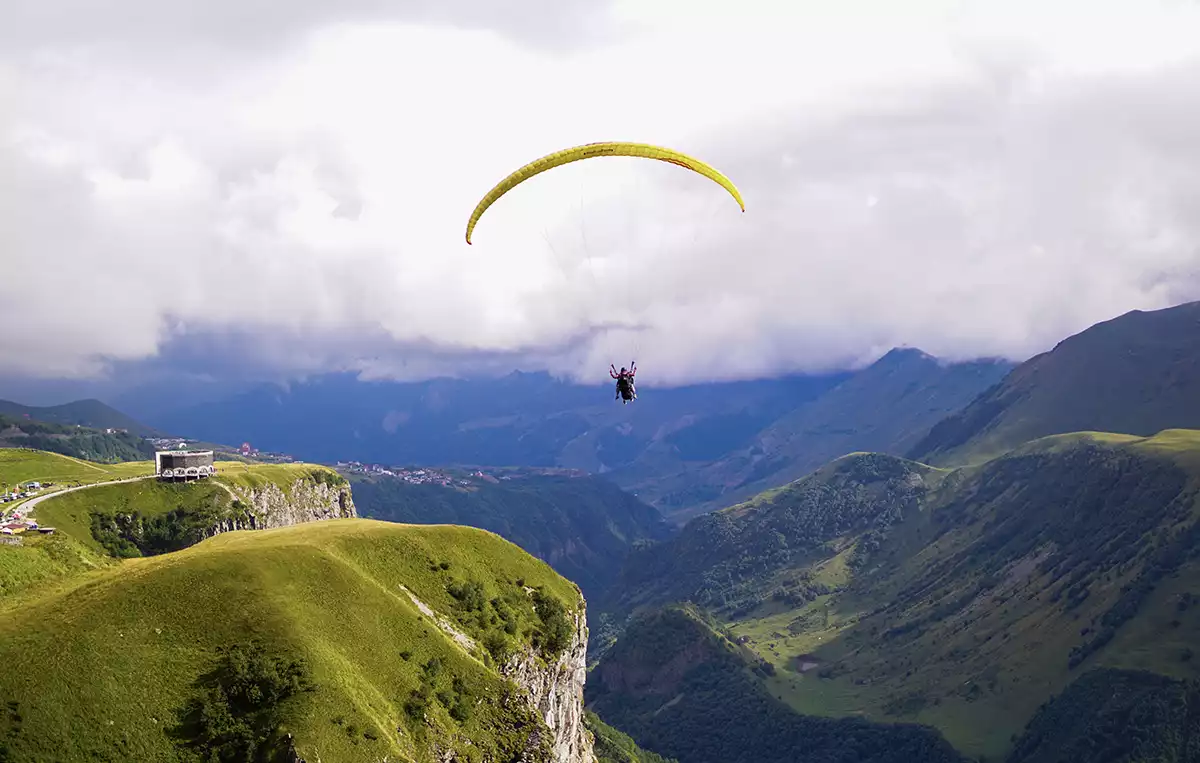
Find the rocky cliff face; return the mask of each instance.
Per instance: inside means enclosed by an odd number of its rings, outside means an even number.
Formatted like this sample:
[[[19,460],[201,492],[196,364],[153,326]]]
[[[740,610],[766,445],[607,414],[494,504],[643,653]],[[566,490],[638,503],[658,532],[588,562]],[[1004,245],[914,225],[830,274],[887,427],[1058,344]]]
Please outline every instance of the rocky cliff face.
[[[549,667],[528,652],[515,657],[502,669],[502,673],[524,690],[553,735],[551,743],[553,763],[595,763],[592,735],[584,728],[583,694],[586,672],[586,648],[588,637],[585,607],[581,606],[575,617],[575,632],[570,647]]]
[[[349,484],[332,486],[306,479],[298,479],[290,485],[287,494],[274,482],[259,488],[228,486],[230,492],[244,507],[243,511],[223,519],[210,529],[209,536],[234,530],[275,528],[329,519],[358,517]]]
[[[596,763],[593,737],[584,725],[583,693],[586,675],[586,650],[588,635],[586,620],[586,605],[581,599],[574,619],[575,629],[570,646],[549,666],[530,649],[513,656],[498,672],[514,683],[545,724],[550,734],[550,763]],[[459,631],[406,588],[400,586],[422,612],[469,654],[480,655],[483,650],[474,640]],[[443,752],[446,760],[454,760],[452,749]]]

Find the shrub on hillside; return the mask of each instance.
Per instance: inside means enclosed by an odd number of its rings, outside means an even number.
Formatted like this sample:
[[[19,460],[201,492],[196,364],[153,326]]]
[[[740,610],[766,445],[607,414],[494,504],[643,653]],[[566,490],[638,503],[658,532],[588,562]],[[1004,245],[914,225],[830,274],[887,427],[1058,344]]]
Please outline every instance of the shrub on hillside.
[[[301,662],[268,654],[257,644],[240,644],[227,649],[217,669],[200,681],[199,693],[186,708],[180,725],[176,732],[185,747],[195,751],[205,761],[270,761],[285,751],[286,742],[279,730],[284,703],[293,696],[313,689],[306,666]]]

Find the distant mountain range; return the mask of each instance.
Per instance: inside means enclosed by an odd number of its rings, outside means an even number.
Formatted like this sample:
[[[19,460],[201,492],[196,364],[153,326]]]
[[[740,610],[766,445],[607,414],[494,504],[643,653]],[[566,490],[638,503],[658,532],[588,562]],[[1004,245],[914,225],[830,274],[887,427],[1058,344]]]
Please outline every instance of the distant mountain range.
[[[1170,426],[1200,426],[1200,302],[1152,312],[1135,311],[1092,327],[1018,366],[997,359],[948,364],[916,349],[895,349],[860,371],[656,390],[650,378],[641,383],[636,405],[615,405],[608,387],[571,385],[544,374],[515,373],[501,379],[435,380],[417,383],[363,382],[350,375],[324,376],[286,388],[270,385],[234,397],[163,413],[151,422],[157,427],[216,442],[243,442],[325,463],[345,458],[377,463],[563,466],[603,474],[676,520],[744,500],[760,491],[800,477],[833,458],[855,451],[884,452],[945,465],[991,457],[1036,436],[1086,430],[1148,435]]]
[[[145,460],[153,458],[154,448],[149,442],[123,429],[99,429],[79,424],[54,423],[38,419],[29,414],[13,415],[0,413],[0,448],[20,448],[45,451],[101,463]],[[21,407],[0,400],[0,405],[21,409]],[[118,420],[114,417],[101,420]]]
[[[317,461],[356,460],[368,463],[433,465],[455,463],[515,466],[568,466],[602,474],[626,466],[655,437],[681,442],[685,457],[699,458],[719,454],[748,440],[756,431],[801,403],[814,399],[847,376],[802,377],[656,390],[648,380],[639,385],[639,403],[627,407],[613,402],[611,387],[571,385],[543,373],[515,373],[499,379],[436,379],[418,383],[364,382],[349,374],[329,375],[283,387],[270,384],[225,400],[177,410],[152,420],[156,425],[199,438],[225,442],[249,441],[259,447]]]
[[[176,410],[153,419],[155,426],[218,442],[249,442],[258,447],[312,461],[356,460],[369,463],[426,465],[561,466],[602,474],[668,514],[715,507],[797,476],[844,452],[866,449],[902,453],[931,426],[1003,378],[1012,365],[997,361],[947,364],[916,350],[894,350],[863,371],[656,390],[650,378],[639,385],[639,402],[629,406],[615,404],[609,387],[571,385],[544,374],[515,373],[501,379],[433,380],[419,383],[363,382],[350,375],[326,376],[287,387],[266,386],[228,399]]]
[[[86,399],[55,406],[40,407],[28,406],[5,400],[0,400],[0,415],[6,415],[15,419],[25,418],[48,423],[67,425],[77,425],[99,430],[127,430],[129,434],[141,437],[161,436],[162,433],[146,425],[98,400]]]
[[[656,462],[648,457],[614,477],[665,512],[674,513],[677,518],[690,516],[743,500],[757,493],[801,477],[834,458],[859,450],[903,454],[932,426],[1004,378],[1013,365],[995,360],[948,364],[916,349],[892,350],[875,363],[811,401],[805,402],[756,433],[748,442],[706,463],[686,462],[672,474],[647,468]]]
[[[677,521],[744,500],[763,490],[797,479],[832,459],[854,451],[882,452],[937,464],[958,464],[995,456],[1029,438],[1064,432],[1090,430],[1146,435],[1169,426],[1200,426],[1200,302],[1161,311],[1132,313],[1098,324],[1018,366],[994,359],[949,364],[916,349],[895,349],[861,371],[660,389],[644,379],[636,405],[616,405],[609,387],[572,385],[542,373],[514,373],[503,378],[437,379],[416,383],[359,380],[352,374],[326,375],[287,386],[267,385],[223,399],[163,411],[162,400],[152,397],[146,425],[93,399],[41,409],[0,401],[0,414],[27,414],[44,421],[122,428],[145,435],[166,431],[209,442],[242,443],[324,464],[348,460],[382,464],[565,467],[601,474]]]

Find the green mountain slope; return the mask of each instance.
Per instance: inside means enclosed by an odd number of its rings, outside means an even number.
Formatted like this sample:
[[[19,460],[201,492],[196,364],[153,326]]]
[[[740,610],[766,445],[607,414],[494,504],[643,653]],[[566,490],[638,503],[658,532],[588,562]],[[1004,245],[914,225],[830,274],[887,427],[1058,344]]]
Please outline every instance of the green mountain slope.
[[[342,507],[342,493],[350,494],[344,478],[326,467],[306,464],[276,465],[219,464],[216,477],[188,483],[164,483],[144,477],[154,474],[152,464],[141,462],[106,467],[49,453],[30,451],[0,451],[0,481],[37,479],[56,483],[32,509],[35,520],[43,527],[55,527],[55,534],[47,536],[31,531],[9,538],[0,547],[0,599],[35,593],[47,584],[65,581],[78,573],[113,566],[115,559],[163,554],[190,546],[222,530],[274,526],[333,516],[354,516],[352,502]],[[56,493],[65,483],[92,485],[85,489]],[[25,457],[7,462],[2,456],[22,453]],[[11,505],[27,511],[26,503]]]
[[[134,560],[77,578],[71,584],[37,598],[0,605],[0,696],[8,703],[0,717],[0,757],[7,761],[157,760],[190,762],[215,751],[242,760],[252,745],[281,756],[292,746],[309,761],[432,760],[453,749],[460,760],[547,760],[549,739],[545,725],[494,667],[510,654],[526,654],[535,661],[555,660],[576,633],[570,614],[582,605],[576,589],[541,562],[489,532],[457,527],[418,527],[356,519],[321,522],[274,530],[226,533],[179,552]],[[464,647],[420,610],[410,593],[479,646]]]
[[[762,491],[795,480],[835,458],[854,451],[876,451],[899,455],[909,450],[934,424],[971,402],[978,395],[997,383],[1012,369],[1011,363],[996,361],[948,364],[915,349],[894,350],[821,396],[782,417],[758,433],[748,444],[711,462],[672,477],[651,474],[643,485],[621,475],[622,483],[632,485],[640,494],[666,511],[676,511],[679,519],[745,500]]]
[[[116,557],[148,556],[182,549],[201,541],[223,524],[235,523],[236,527],[269,526],[271,517],[262,515],[253,518],[257,508],[238,498],[230,488],[272,485],[285,496],[296,482],[336,487],[347,484],[341,476],[326,467],[314,465],[263,465],[221,464],[215,477],[188,483],[165,483],[152,479],[94,487],[54,497],[37,506],[36,513],[39,523],[55,527],[98,551],[102,550]]]
[[[938,464],[965,463],[991,457],[1024,442],[1047,435],[1080,431],[1107,431],[1145,436],[1172,427],[1200,428],[1200,301],[1151,312],[1134,311],[1094,326],[1063,341],[1051,351],[1024,362],[1000,384],[936,426],[908,452],[911,458]]]
[[[200,541],[218,523],[232,515],[232,498],[218,482],[208,480],[189,484],[169,484],[150,479],[126,484],[106,485],[66,494],[45,502],[36,512],[39,522],[71,535],[98,552],[102,551],[116,557],[152,555],[180,549]]]
[[[130,477],[150,475],[154,473],[153,461],[127,462],[103,464],[40,450],[13,448],[0,448],[0,483],[11,485],[31,481],[78,484],[86,484]]]
[[[152,459],[155,451],[152,444],[131,433],[116,431],[112,432],[69,424],[59,424],[13,416],[0,414],[0,448],[18,448],[42,450],[100,463],[114,463]]]
[[[489,481],[458,470],[441,470],[454,476],[455,484],[447,487],[437,484],[412,484],[394,476],[351,476],[356,505],[361,516],[407,523],[468,525],[494,532],[549,563],[558,573],[580,585],[589,600],[600,596],[617,574],[628,552],[638,544],[667,539],[672,529],[656,510],[603,479],[591,476],[527,473],[523,470],[507,473],[505,481]]]
[[[123,429],[136,437],[162,436],[163,433],[145,425],[98,400],[87,399],[56,406],[40,407],[28,406],[5,400],[0,400],[0,414],[16,418],[29,418],[37,421],[72,426],[77,425],[94,429],[104,430],[110,428],[119,430]]]
[[[1191,761],[1200,758],[1200,686],[1194,681],[1177,681],[1147,672],[1097,669],[1087,673],[1038,711],[1008,760],[1012,763],[1089,763],[1096,760],[1129,763],[1137,761]]]
[[[752,501],[693,519],[675,539],[661,546],[649,548],[632,556],[613,592],[621,609],[660,605],[676,601],[692,601],[722,617],[732,619],[752,612],[762,605],[776,601],[788,606],[799,605],[829,593],[849,578],[851,566],[895,524],[917,512],[928,485],[943,477],[941,471],[881,454],[852,454],[787,487],[764,493]]]
[[[593,733],[597,763],[679,763],[673,759],[668,759],[654,753],[642,749],[626,734],[606,724],[593,711],[585,711],[585,721],[588,729]]]
[[[626,730],[642,744],[678,758],[681,763],[720,761],[724,763],[868,763],[923,761],[929,763],[964,761],[934,730],[912,725],[879,725],[859,719],[828,719],[799,716],[765,690],[753,671],[769,671],[711,627],[693,607],[669,607],[636,620],[625,635],[594,670],[584,694],[589,707]]]
[[[1190,604],[1200,589],[1200,508],[1200,431],[1169,431],[1152,438],[1091,434],[1058,436],[1038,441],[981,466],[949,471],[878,454],[852,455],[752,502],[694,520],[673,541],[633,557],[623,573],[622,594],[608,605],[618,616],[685,598],[712,609],[747,646],[777,668],[766,685],[801,713],[929,723],[969,755],[1003,756],[1042,702],[1096,665],[1146,670],[1180,678],[1198,677],[1188,649],[1200,642],[1200,611]]]

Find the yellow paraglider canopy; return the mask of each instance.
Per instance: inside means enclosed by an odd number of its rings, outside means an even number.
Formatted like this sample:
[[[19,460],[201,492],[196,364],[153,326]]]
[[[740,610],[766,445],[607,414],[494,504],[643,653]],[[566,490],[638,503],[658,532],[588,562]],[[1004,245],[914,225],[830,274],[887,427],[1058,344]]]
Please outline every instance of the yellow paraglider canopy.
[[[520,168],[502,180],[478,203],[468,222],[466,230],[466,242],[471,245],[471,233],[485,210],[509,190],[533,176],[550,169],[579,160],[604,156],[623,156],[649,158],[674,164],[694,171],[718,183],[730,193],[744,212],[745,206],[738,190],[728,178],[711,166],[697,159],[673,150],[647,144],[624,142],[597,142],[583,145],[559,151],[540,158]]]

